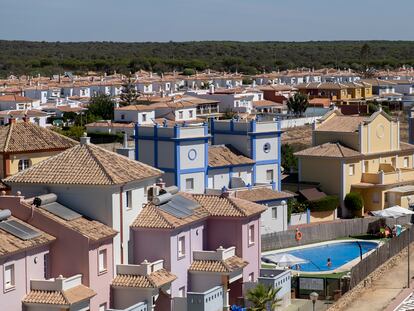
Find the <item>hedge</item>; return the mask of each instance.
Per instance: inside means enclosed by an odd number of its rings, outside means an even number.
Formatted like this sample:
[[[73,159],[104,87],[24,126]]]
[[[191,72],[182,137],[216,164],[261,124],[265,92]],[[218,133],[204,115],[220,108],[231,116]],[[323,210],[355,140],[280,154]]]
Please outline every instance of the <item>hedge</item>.
[[[350,192],[345,196],[344,203],[346,208],[352,211],[360,211],[363,207],[364,204],[363,199],[361,194],[356,192]]]
[[[310,210],[314,212],[331,211],[335,210],[339,205],[339,198],[334,195],[330,195],[325,197],[318,200],[312,201],[308,201],[307,204]]]

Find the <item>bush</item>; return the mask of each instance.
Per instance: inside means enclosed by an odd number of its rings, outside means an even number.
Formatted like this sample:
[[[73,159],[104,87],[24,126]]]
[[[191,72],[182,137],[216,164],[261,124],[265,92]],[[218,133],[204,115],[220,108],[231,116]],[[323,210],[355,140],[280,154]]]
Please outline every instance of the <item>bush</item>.
[[[338,196],[330,195],[315,201],[308,201],[307,206],[308,204],[309,209],[314,212],[331,211],[335,210],[339,205],[339,200]]]
[[[344,203],[346,208],[352,211],[360,211],[363,207],[364,204],[363,199],[361,194],[356,192],[350,192],[345,196]]]

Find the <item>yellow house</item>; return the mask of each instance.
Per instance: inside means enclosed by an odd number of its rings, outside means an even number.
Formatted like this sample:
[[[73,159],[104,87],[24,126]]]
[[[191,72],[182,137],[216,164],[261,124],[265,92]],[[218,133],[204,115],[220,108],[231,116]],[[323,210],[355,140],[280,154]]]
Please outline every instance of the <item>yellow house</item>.
[[[411,201],[414,205],[414,167],[413,162],[414,146],[400,141],[400,135],[399,122],[381,110],[367,117],[363,116],[344,116],[336,109],[329,112],[314,125],[312,136],[313,147],[295,153],[299,160],[299,180],[305,182],[318,182],[324,192],[340,196],[342,208],[342,216],[349,215],[343,205],[343,200],[348,192],[354,191],[362,194],[364,201],[364,211],[380,210],[393,205],[409,206]]]
[[[0,159],[2,164],[0,167],[0,178],[3,179],[61,152],[77,144],[77,142],[48,129],[40,127],[32,123],[26,122],[17,122],[13,119],[9,124],[4,126],[0,126]]]
[[[334,83],[330,82],[318,83],[306,83],[296,86],[300,93],[308,95],[310,99],[317,98],[328,98],[339,103],[346,103],[354,101],[363,101],[372,98],[372,85],[367,82],[359,82],[345,83]]]

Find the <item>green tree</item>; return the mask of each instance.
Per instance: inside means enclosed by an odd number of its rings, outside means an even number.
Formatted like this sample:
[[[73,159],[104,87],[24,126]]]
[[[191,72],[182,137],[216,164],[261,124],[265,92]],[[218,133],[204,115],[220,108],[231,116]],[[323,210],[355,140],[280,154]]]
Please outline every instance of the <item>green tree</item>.
[[[306,110],[309,104],[308,97],[309,96],[300,93],[296,93],[294,96],[290,97],[288,101],[287,100],[287,105],[290,112],[297,116],[302,116],[303,114]]]
[[[364,205],[363,198],[361,194],[357,192],[350,192],[345,196],[344,203],[346,208],[354,212],[362,210],[362,209]]]
[[[114,115],[114,103],[109,95],[100,94],[92,97],[89,103],[88,110],[88,115],[96,116],[97,117],[106,120],[112,120]]]
[[[273,310],[278,306],[281,299],[277,299],[277,294],[281,288],[275,288],[271,286],[267,286],[259,282],[258,285],[247,292],[247,299],[254,305],[248,310],[257,311],[264,311],[269,310],[268,307]]]
[[[288,172],[291,170],[297,170],[298,161],[296,157],[294,155],[294,151],[291,145],[287,144],[283,144],[281,147],[282,161],[282,167]]]
[[[136,89],[131,78],[130,76],[122,86],[122,90],[120,96],[120,104],[123,106],[127,106],[136,103],[137,99],[139,96],[139,94]]]

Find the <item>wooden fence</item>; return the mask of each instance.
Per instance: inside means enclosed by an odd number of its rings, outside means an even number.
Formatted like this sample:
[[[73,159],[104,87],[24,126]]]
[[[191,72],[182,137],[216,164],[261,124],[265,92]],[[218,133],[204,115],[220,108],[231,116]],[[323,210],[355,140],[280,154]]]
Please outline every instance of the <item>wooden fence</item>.
[[[267,251],[291,247],[326,241],[349,236],[355,236],[368,233],[375,230],[375,227],[378,227],[379,222],[384,221],[391,227],[396,224],[403,224],[410,223],[412,217],[408,216],[404,216],[397,219],[387,218],[369,217],[363,218],[342,220],[326,223],[311,224],[300,227],[302,234],[302,238],[299,242],[295,240],[295,229],[287,230],[287,231],[265,234],[261,236],[261,247],[262,251]]]
[[[408,244],[408,235],[410,235],[410,242],[414,242],[414,228],[410,228],[412,229],[403,231],[401,235],[393,238],[379,247],[353,267],[351,270],[350,289],[356,286],[377,268],[391,258],[403,250]]]

